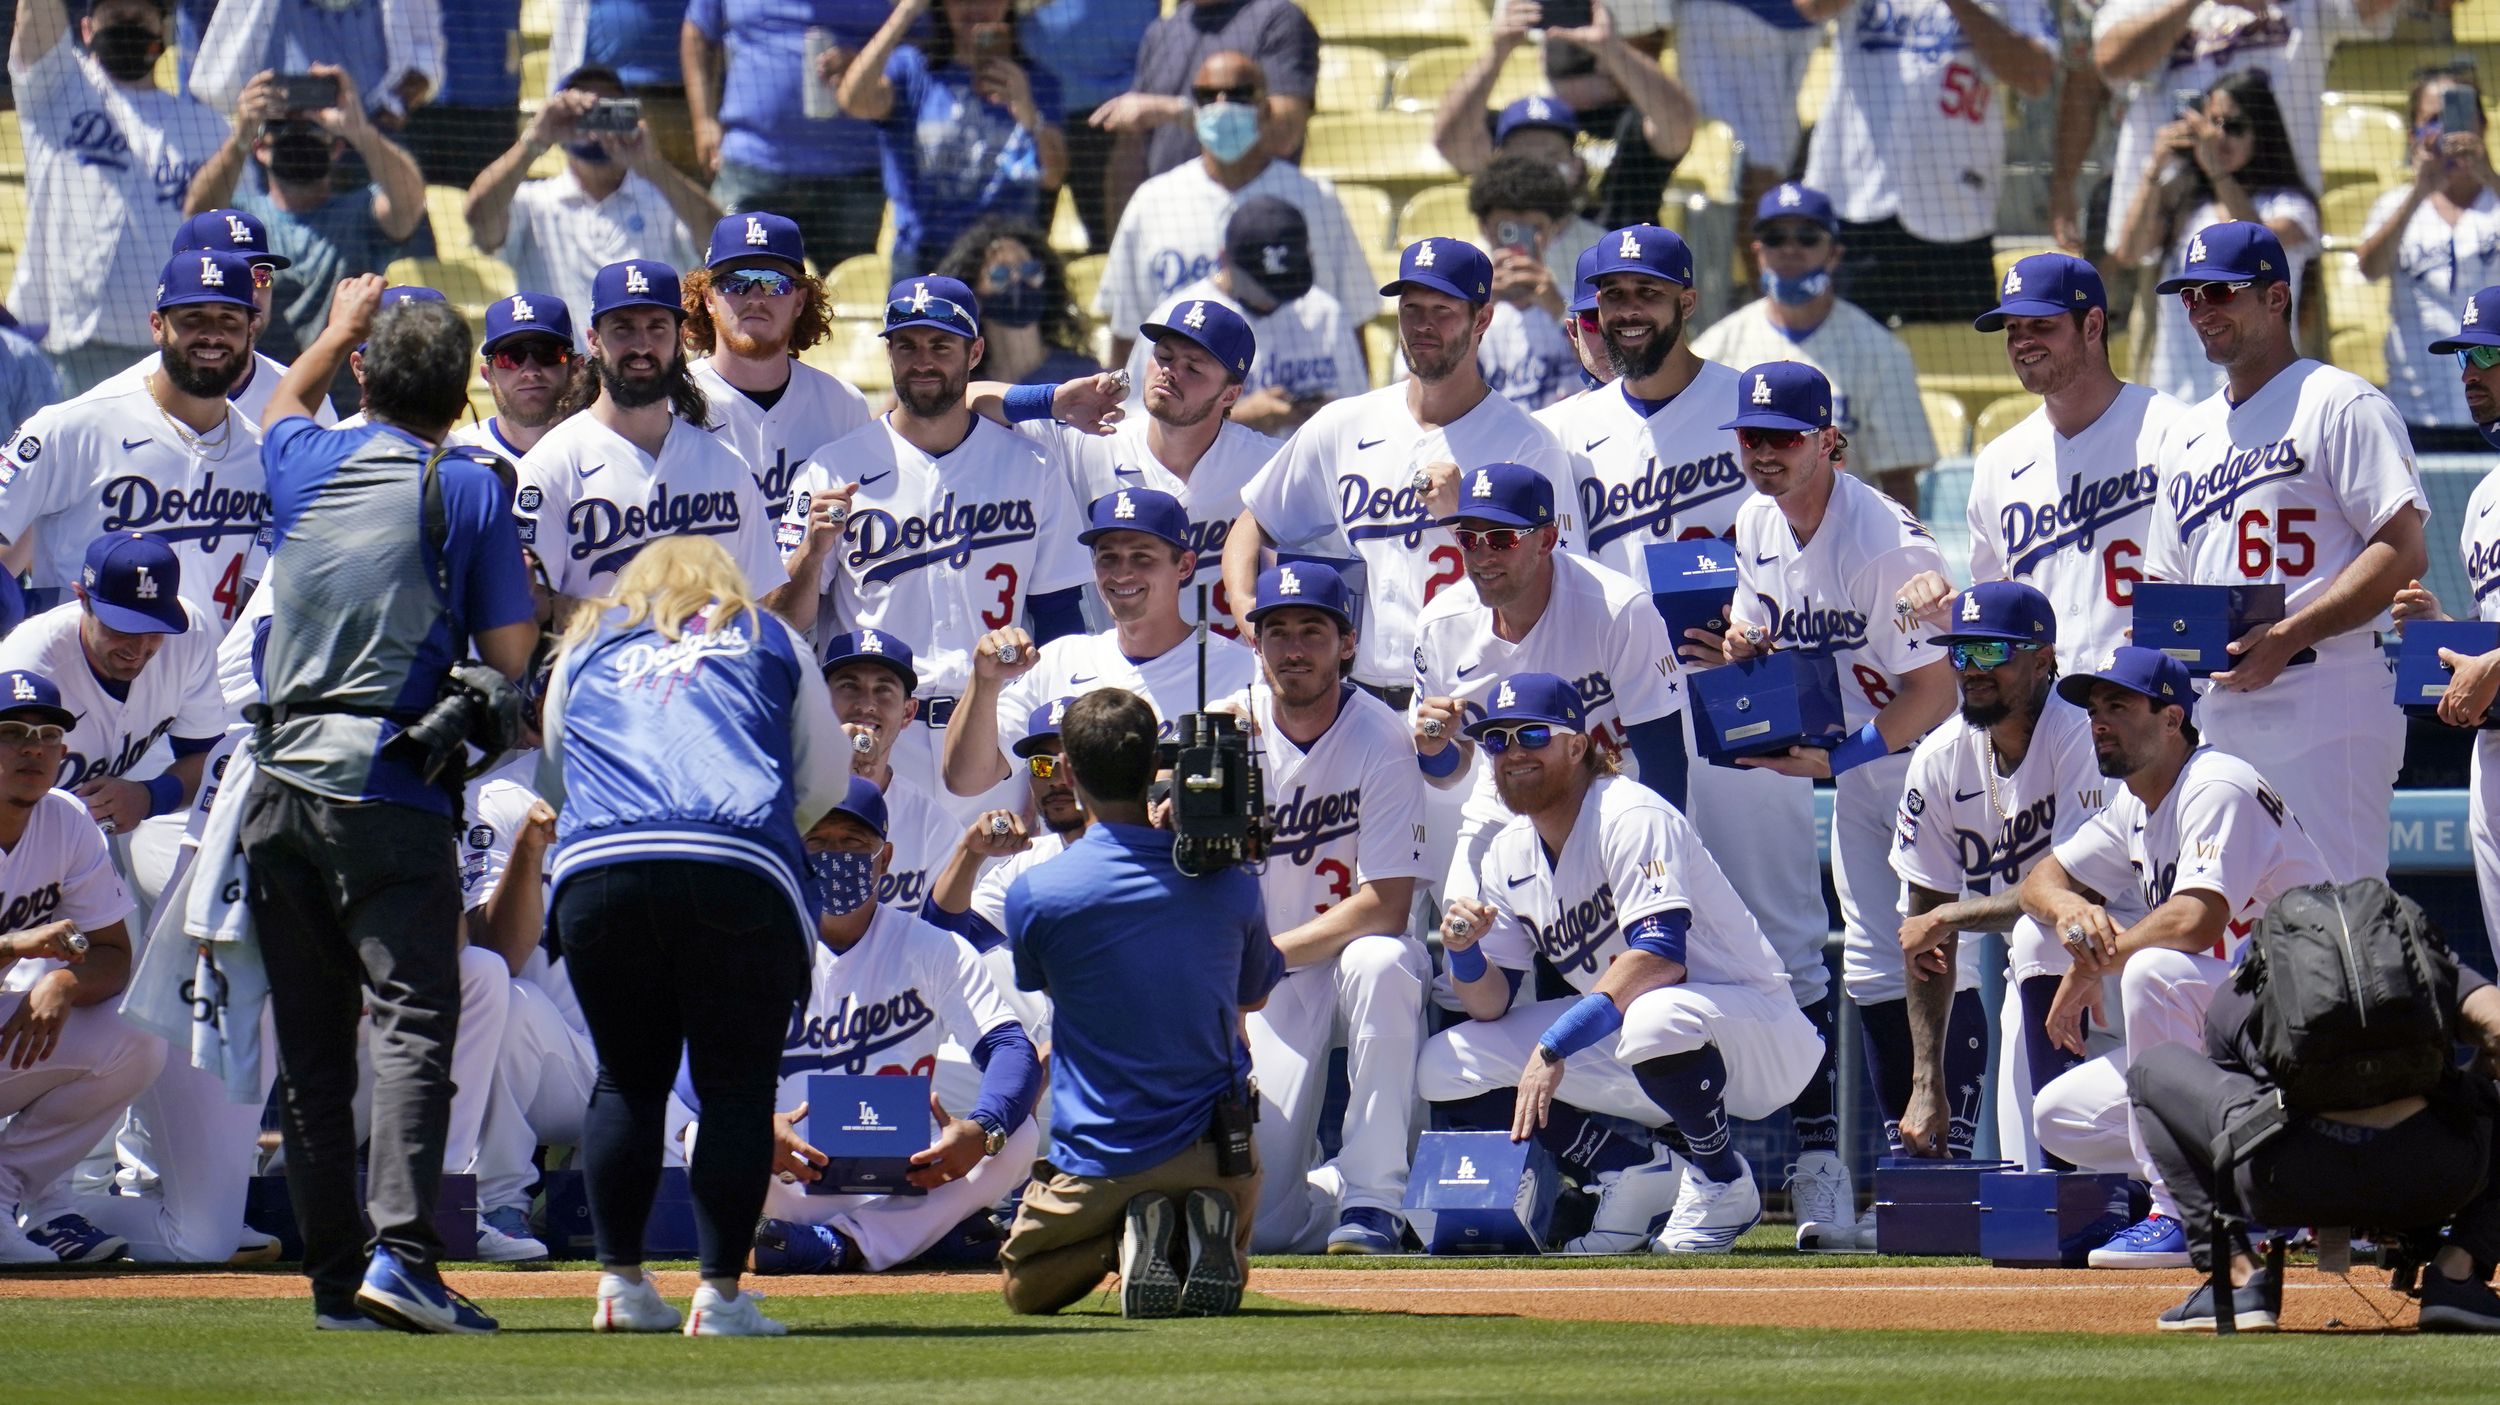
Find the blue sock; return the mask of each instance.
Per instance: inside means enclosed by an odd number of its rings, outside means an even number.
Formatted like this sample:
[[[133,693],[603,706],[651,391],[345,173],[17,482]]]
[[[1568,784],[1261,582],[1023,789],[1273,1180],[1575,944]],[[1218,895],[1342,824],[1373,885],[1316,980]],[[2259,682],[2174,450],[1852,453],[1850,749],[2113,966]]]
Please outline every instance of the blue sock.
[[[1836,1108],[1837,1069],[1835,1060],[1836,1036],[1833,998],[1828,995],[1802,1011],[1824,1039],[1823,1054],[1814,1074],[1790,1106],[1792,1124],[1802,1152],[1818,1151],[1838,1155],[1840,1131]]]
[[[1645,1131],[1619,1119],[1596,1115],[1558,1101],[1550,1106],[1547,1124],[1536,1137],[1576,1179],[1588,1180],[1602,1173],[1619,1171],[1644,1162],[1654,1154],[1654,1144]]]
[[[1732,1147],[1724,1100],[1726,1065],[1717,1046],[1704,1044],[1701,1048],[1646,1060],[1634,1067],[1635,1077],[1646,1095],[1667,1113],[1684,1139],[1690,1163],[1710,1181],[1726,1184],[1742,1172],[1742,1161]]]
[[[2054,1043],[2045,1032],[2045,1019],[2062,978],[2055,975],[2040,975],[2024,979],[2017,988],[2021,1006],[2021,1032],[2030,1090],[2035,1097],[2048,1083],[2086,1061]],[[2072,1164],[2044,1150],[2041,1155],[2047,1170],[2073,1171]]]
[[[1983,1103],[1985,1075],[1989,1066],[1988,1019],[1977,988],[1957,992],[1948,1014],[1943,1066],[1949,1122],[1947,1136],[1949,1154],[1967,1160],[1973,1153],[1977,1123]]]
[[[1863,1043],[1871,1079],[1875,1088],[1888,1155],[1898,1158],[1907,1154],[1899,1133],[1899,1118],[1908,1100],[1914,1064],[1911,1054],[1906,998],[1859,1005]]]

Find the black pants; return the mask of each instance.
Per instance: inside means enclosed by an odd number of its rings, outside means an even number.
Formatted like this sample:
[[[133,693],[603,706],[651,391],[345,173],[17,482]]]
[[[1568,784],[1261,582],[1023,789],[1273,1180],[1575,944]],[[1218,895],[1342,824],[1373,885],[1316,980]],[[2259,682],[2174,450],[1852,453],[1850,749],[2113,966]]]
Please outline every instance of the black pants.
[[[1864,223],[1843,222],[1839,236],[1844,247],[1837,277],[1839,293],[1880,322],[1896,317],[1905,322],[1970,321],[1996,305],[1992,236],[1955,243],[1934,243],[1910,233],[1896,217]]]
[[[1660,156],[1649,144],[1642,115],[1627,103],[1579,113],[1581,129],[1599,140],[1611,138],[1616,144],[1616,155],[1600,181],[1598,223],[1607,230],[1658,221],[1665,188],[1670,181],[1679,162]]]
[[[1091,126],[1091,113],[1070,114],[1063,128],[1067,148],[1068,168],[1065,182],[1086,229],[1090,252],[1107,252],[1114,226],[1109,214],[1107,186],[1111,151],[1117,134]],[[1037,218],[1046,233],[1055,215],[1055,207],[1045,207]]]
[[[2345,1226],[2385,1233],[2431,1229],[2455,1217],[2449,1240],[2473,1255],[2480,1272],[2500,1257],[2500,1191],[2495,1191],[2492,1129],[2488,1114],[2455,1121],[2428,1109],[2383,1130],[2294,1115],[2293,1124],[2233,1168],[2236,1208],[2253,1223],[2270,1226]],[[2264,1085],[2251,1076],[2222,1068],[2193,1046],[2167,1045],[2147,1051],[2134,1061],[2126,1078],[2145,1144],[2177,1203],[2194,1262],[2209,1272],[2218,1183],[2212,1144],[2224,1127],[2263,1096]]]
[[[701,1135],[689,1169],[703,1275],[732,1278],[742,1272],[771,1173],[774,1100],[781,1054],[793,1007],[806,994],[810,958],[790,901],[779,887],[745,869],[708,862],[656,861],[593,869],[568,879],[558,892],[551,918],[599,1063],[583,1135],[587,1188],[598,1259],[608,1268],[641,1264],[644,1233],[660,1175],[667,1097],[683,1055],[701,1113]]]
[[[280,1066],[286,1171],[317,1311],[351,1317],[368,1247],[356,1197],[356,1140],[353,1117],[360,1007],[371,1009],[374,1087],[366,1191],[374,1243],[420,1270],[434,1265],[444,1248],[432,1224],[453,1087],[450,1070],[459,1012],[458,952],[460,904],[456,817],[393,804],[335,802],[262,774],[246,799],[240,836],[249,860],[248,902],[267,969]]]

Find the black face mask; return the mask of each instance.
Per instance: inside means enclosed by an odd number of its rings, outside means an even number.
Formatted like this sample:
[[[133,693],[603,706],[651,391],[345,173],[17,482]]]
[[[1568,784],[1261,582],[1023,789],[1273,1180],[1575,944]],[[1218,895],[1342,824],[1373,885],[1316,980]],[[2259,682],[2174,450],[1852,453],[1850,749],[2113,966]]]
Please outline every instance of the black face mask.
[[[89,48],[100,65],[115,81],[134,82],[149,76],[163,51],[163,41],[153,29],[136,22],[123,22],[95,29]]]
[[[292,184],[314,184],[328,181],[332,166],[331,140],[326,133],[297,127],[276,131],[270,137],[270,153],[267,164],[271,177],[278,182]]]

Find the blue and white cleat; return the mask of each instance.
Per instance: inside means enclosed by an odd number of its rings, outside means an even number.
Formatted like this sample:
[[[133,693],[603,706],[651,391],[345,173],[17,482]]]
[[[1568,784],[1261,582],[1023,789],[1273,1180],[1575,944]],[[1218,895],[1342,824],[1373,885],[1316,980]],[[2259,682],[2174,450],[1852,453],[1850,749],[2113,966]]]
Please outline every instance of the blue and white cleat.
[[[2090,1267],[2110,1269],[2171,1269],[2190,1267],[2192,1262],[2183,1226],[2178,1221],[2154,1212],[2090,1252],[2087,1260]]]
[[[1347,1209],[1326,1241],[1325,1252],[1330,1255],[1387,1255],[1399,1253],[1403,1246],[1403,1227],[1395,1215],[1387,1210],[1368,1207]]]
[[[1650,1247],[1660,1254],[1724,1253],[1732,1249],[1741,1236],[1760,1222],[1762,1215],[1761,1197],[1750,1166],[1740,1155],[1738,1176],[1725,1183],[1708,1181],[1688,1160],[1674,1211]]]
[[[37,1245],[49,1249],[65,1264],[93,1264],[107,1262],[123,1256],[127,1248],[126,1239],[105,1232],[78,1214],[63,1214],[41,1225],[27,1227],[26,1238]]]
[[[500,1325],[462,1295],[444,1285],[435,1270],[413,1270],[401,1264],[388,1247],[377,1247],[355,1300],[360,1312],[390,1328],[418,1334],[492,1334]]]

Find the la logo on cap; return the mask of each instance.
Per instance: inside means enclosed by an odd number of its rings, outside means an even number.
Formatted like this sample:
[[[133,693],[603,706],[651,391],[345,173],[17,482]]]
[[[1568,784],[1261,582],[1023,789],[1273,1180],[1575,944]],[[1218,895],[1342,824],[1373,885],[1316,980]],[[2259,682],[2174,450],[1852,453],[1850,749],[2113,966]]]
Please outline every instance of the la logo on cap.
[[[1261,246],[1262,271],[1267,276],[1283,276],[1287,271],[1285,262],[1289,249],[1285,244],[1268,244]]]
[[[159,587],[152,577],[148,568],[144,566],[134,567],[138,578],[134,593],[135,597],[142,600],[153,600],[158,598],[160,593]]]
[[[1067,700],[1056,700],[1052,703],[1048,721],[1055,726],[1061,722],[1067,706]]]
[[[649,283],[637,265],[629,264],[623,290],[628,293],[646,293],[650,291]]]
[[[1628,258],[1639,258],[1642,254],[1641,246],[1632,232],[1628,229],[1621,233],[1618,248],[1618,256]]]
[[[1772,394],[1767,382],[1767,375],[1757,373],[1750,403],[1758,405],[1767,405],[1772,403]]]
[[[915,313],[925,311],[931,298],[924,282],[916,282],[909,309]]]
[[[248,245],[254,242],[251,230],[241,216],[230,214],[226,216],[229,239],[234,243]]]
[[[2202,263],[2207,260],[2208,255],[2201,234],[2193,235],[2184,260],[2190,264]]]
[[[752,216],[746,217],[744,241],[749,246],[764,246],[768,244],[768,235],[759,220]]]
[[[1532,97],[1529,101],[1527,112],[1530,117],[1537,120],[1547,120],[1551,114],[1551,109],[1543,97]]]
[[[2470,300],[2466,306],[2461,321],[2461,326],[2472,326],[2477,324],[2479,317],[2479,302]]]
[[[12,673],[12,692],[14,700],[27,701],[37,700],[39,695],[29,678],[24,673]]]
[[[1428,268],[1434,265],[1435,253],[1432,239],[1419,241],[1413,262],[1415,267]]]
[[[1494,703],[1496,708],[1507,708],[1515,705],[1516,699],[1512,685],[1508,681],[1504,681],[1499,690]]]
[[[1298,575],[1288,566],[1280,569],[1278,588],[1280,595],[1299,595],[1301,591],[1301,583]]]
[[[1183,325],[1194,330],[1203,329],[1206,319],[1204,302],[1193,302],[1188,314],[1183,318]]]
[[[2018,270],[2014,268],[2009,268],[2004,281],[2003,293],[2008,296],[2021,292],[2023,287]]]
[[[1470,488],[1470,495],[1477,498],[1488,498],[1492,496],[1493,489],[1488,470],[1480,469]]]
[[[1135,507],[1128,493],[1124,490],[1118,494],[1113,516],[1118,519],[1133,519],[1136,515]]]
[[[1979,599],[1974,592],[1967,592],[1964,597],[1964,603],[1959,617],[1966,622],[1979,621],[1981,609]]]
[[[1780,186],[1777,204],[1785,208],[1791,208],[1801,205],[1802,199],[1799,187],[1792,183]]]
[[[199,280],[203,287],[223,287],[224,275],[217,267],[212,256],[203,254],[200,261],[201,265]]]
[[[858,651],[864,654],[882,654],[884,650],[883,642],[879,635],[872,630],[861,630]]]
[[[509,311],[511,318],[516,321],[535,321],[534,309],[519,293],[510,298]]]

